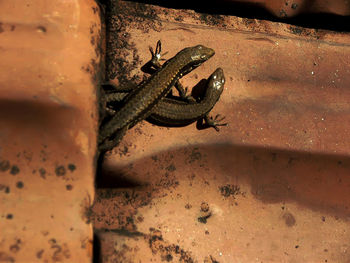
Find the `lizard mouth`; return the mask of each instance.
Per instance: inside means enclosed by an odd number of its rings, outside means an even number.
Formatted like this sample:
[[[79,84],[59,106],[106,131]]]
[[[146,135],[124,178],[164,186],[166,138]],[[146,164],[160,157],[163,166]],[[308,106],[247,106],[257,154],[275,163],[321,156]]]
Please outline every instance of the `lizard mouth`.
[[[205,58],[205,59],[198,61],[197,61],[190,63],[184,67],[181,71],[181,75],[183,76],[187,74],[201,65],[210,58]]]
[[[196,62],[198,63],[192,64],[190,64],[185,67],[181,70],[180,75],[181,77],[187,74],[202,64],[204,62],[200,63]]]

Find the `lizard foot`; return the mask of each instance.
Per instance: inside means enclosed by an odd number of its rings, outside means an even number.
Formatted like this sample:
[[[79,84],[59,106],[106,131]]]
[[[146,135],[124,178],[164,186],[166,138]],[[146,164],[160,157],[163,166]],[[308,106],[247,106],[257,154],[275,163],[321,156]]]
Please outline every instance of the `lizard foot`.
[[[157,42],[155,52],[151,46],[150,45],[149,49],[151,53],[152,57],[150,62],[153,67],[157,69],[161,68],[160,60],[161,61],[167,60],[161,57],[165,55],[169,52],[166,52],[162,54],[161,51],[161,42],[159,39]]]
[[[225,118],[225,116],[221,117],[220,113],[219,115],[218,113],[214,118],[211,116],[206,116],[205,119],[205,124],[209,127],[213,127],[216,131],[220,131],[221,130],[217,127],[220,126],[226,126],[229,124],[227,123],[221,123]]]

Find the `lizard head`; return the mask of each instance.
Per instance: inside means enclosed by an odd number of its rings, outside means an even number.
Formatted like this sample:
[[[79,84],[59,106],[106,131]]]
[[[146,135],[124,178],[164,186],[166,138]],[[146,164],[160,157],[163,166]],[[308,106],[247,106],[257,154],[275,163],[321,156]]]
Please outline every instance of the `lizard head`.
[[[205,94],[205,98],[209,98],[214,99],[217,101],[222,93],[224,89],[225,79],[223,70],[221,68],[217,68],[210,76],[207,81],[206,89]]]
[[[214,89],[222,92],[223,88],[224,88],[225,80],[224,74],[222,69],[221,68],[217,68],[211,75],[208,80],[208,86],[213,88]]]
[[[210,58],[215,54],[215,51],[213,49],[206,47],[202,45],[199,45],[189,48],[191,53],[191,60],[196,64],[201,64]]]
[[[184,65],[183,69],[182,70],[182,76],[185,75],[194,69],[199,66],[210,58],[216,53],[213,49],[206,47],[202,45],[198,45],[196,46],[186,48],[179,52],[181,54],[180,56]]]

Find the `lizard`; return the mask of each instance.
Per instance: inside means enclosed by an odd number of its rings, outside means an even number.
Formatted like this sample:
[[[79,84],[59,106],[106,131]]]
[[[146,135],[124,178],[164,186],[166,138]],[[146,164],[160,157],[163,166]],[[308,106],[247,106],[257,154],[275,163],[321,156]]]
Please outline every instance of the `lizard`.
[[[179,79],[206,61],[215,54],[213,49],[200,45],[184,48],[172,58],[165,62],[163,66],[159,67],[153,75],[139,87],[128,94],[118,112],[108,120],[101,125],[98,140],[99,150],[102,152],[110,149],[119,144],[120,141],[126,132],[128,128],[133,126],[138,122],[148,117],[151,113],[151,111],[156,104],[169,93],[170,89],[177,83]],[[157,48],[159,51],[154,54],[154,59],[159,62],[160,58],[160,48]],[[156,47],[161,46],[159,40]]]

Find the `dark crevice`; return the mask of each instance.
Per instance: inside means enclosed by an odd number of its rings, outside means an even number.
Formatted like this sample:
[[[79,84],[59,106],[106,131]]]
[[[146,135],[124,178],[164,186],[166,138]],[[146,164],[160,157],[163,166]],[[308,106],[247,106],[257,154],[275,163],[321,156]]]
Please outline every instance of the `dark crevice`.
[[[214,15],[225,15],[243,17],[241,18],[255,19],[286,23],[307,28],[324,29],[336,31],[350,31],[350,16],[341,16],[332,14],[318,13],[313,14],[311,13],[302,13],[294,17],[288,18],[280,18],[273,15],[261,5],[250,3],[244,3],[225,1],[222,0],[213,2],[209,1],[203,1],[199,2],[195,1],[177,1],[171,0],[167,1],[155,0],[151,0],[145,1],[139,0],[133,2],[138,2],[156,5],[168,8],[177,9],[190,9],[200,13],[204,13]]]
[[[276,22],[280,22],[308,28],[320,29],[324,29],[341,32],[346,32],[350,31],[350,16],[342,16],[333,14],[321,13],[301,13],[293,17],[287,18],[289,17],[281,18],[275,16],[266,9],[261,4],[234,2],[226,1],[222,0],[213,2],[209,1],[203,1],[199,2],[195,1],[185,1],[181,0],[179,1],[171,0],[167,1],[157,0],[131,0],[131,2],[135,2],[160,6],[162,7],[174,9],[184,9],[193,10],[199,13],[202,13],[214,15],[221,15],[236,16],[244,18],[253,19],[266,20]],[[104,4],[108,2],[107,0],[101,0],[100,2]]]
[[[101,261],[101,246],[100,241],[101,243],[100,239],[96,233],[95,232],[93,239],[93,263],[100,263]]]

